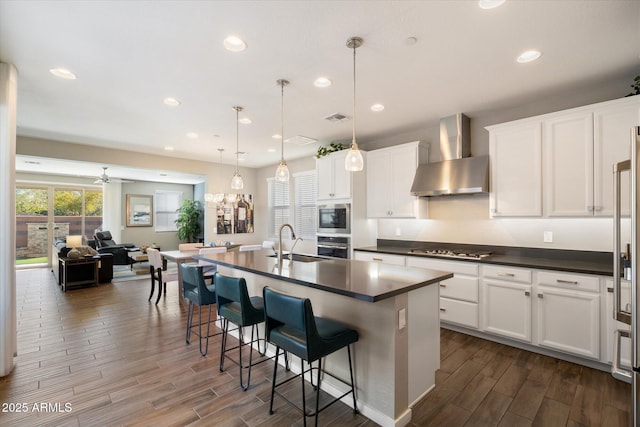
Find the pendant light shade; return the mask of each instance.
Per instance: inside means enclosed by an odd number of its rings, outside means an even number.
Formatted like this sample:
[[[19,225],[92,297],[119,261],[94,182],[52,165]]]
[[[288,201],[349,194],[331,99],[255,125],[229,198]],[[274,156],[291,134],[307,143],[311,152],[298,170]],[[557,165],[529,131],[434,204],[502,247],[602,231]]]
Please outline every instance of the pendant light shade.
[[[353,118],[352,123],[353,127],[352,134],[352,142],[351,147],[345,159],[345,170],[355,172],[363,170],[364,163],[363,158],[356,141],[356,61],[356,49],[362,45],[363,39],[359,37],[352,37],[347,41],[346,46],[351,49],[353,49]]]
[[[290,175],[287,164],[284,158],[284,87],[289,84],[289,81],[282,79],[276,80],[281,89],[281,160],[276,170],[275,176],[275,180],[281,182],[289,182]]]
[[[238,170],[239,143],[239,112],[243,110],[243,108],[239,106],[234,106],[233,108],[236,112],[236,169],[231,181],[231,189],[238,190],[243,189],[243,180]]]

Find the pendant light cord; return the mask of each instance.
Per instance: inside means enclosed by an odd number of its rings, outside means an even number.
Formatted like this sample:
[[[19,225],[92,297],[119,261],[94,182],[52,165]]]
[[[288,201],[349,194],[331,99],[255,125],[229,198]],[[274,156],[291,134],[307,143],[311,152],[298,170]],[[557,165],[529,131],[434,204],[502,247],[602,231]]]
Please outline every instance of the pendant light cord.
[[[357,147],[356,138],[355,139],[356,131],[356,50],[358,44],[354,43],[353,48],[353,112],[352,135],[352,146]]]
[[[281,86],[281,163],[285,162],[284,161],[284,89],[285,83],[286,82],[282,81],[280,82]]]
[[[236,174],[238,174],[238,166],[239,146],[239,108],[236,108]]]

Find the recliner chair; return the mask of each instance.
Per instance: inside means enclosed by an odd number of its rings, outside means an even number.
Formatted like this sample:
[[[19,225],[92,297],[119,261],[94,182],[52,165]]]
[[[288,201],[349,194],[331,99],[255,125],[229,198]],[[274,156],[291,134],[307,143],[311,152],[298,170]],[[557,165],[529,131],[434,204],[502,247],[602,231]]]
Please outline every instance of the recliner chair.
[[[114,241],[110,231],[96,231],[94,235],[94,240],[98,254],[109,253],[113,254],[113,265],[127,265],[131,266],[133,261],[129,256],[129,252],[139,250],[135,245],[130,243],[118,244]]]

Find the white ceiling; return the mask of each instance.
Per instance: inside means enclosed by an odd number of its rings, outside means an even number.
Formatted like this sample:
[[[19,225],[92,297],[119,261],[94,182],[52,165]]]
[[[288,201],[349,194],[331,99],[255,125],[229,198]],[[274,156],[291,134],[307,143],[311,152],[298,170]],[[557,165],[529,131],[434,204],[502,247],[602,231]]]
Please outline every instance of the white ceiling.
[[[344,45],[350,36],[364,37],[364,45],[357,50],[357,137],[360,142],[435,125],[440,117],[463,111],[473,119],[473,112],[519,105],[563,88],[578,87],[635,74],[640,68],[640,1],[509,0],[496,10],[481,10],[475,0],[439,1],[22,1],[0,0],[0,60],[16,65],[19,75],[18,104],[18,134],[214,162],[219,162],[218,148],[224,148],[224,163],[235,163],[236,126],[233,105],[242,105],[253,124],[240,126],[239,150],[244,152],[242,166],[261,167],[279,162],[279,141],[270,136],[280,132],[280,89],[275,80],[286,77],[291,83],[285,90],[285,139],[300,134],[320,141],[303,147],[285,143],[285,157],[290,159],[313,155],[321,143],[350,140],[352,122],[332,123],[322,118],[336,112],[352,116],[352,51]],[[248,49],[236,54],[223,49],[223,39],[232,33],[245,39]],[[514,60],[521,52],[534,48],[542,51],[542,57],[532,64],[519,64]],[[67,67],[79,76],[75,81],[57,79],[48,72],[53,67]],[[333,86],[320,90],[311,83],[320,75],[332,79]],[[183,102],[177,107],[166,107],[162,101],[169,95]],[[369,108],[374,102],[386,105],[384,112],[373,113]],[[185,137],[188,131],[200,134],[198,140]],[[418,39],[416,44],[406,43],[409,36]],[[163,151],[165,146],[175,147],[173,152]]]

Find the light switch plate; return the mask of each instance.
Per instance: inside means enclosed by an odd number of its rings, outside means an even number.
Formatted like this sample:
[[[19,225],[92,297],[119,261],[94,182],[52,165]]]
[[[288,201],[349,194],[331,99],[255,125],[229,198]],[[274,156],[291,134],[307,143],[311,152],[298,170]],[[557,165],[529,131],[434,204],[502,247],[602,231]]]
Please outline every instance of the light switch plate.
[[[544,231],[543,234],[543,242],[546,243],[552,243],[553,241],[553,232],[549,231]]]
[[[406,326],[406,310],[405,308],[398,310],[398,329],[401,330],[405,328]]]
[[[395,236],[401,236],[401,229],[400,227],[396,227],[395,232]]]

